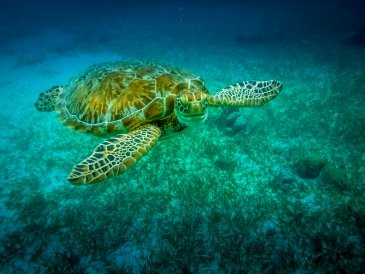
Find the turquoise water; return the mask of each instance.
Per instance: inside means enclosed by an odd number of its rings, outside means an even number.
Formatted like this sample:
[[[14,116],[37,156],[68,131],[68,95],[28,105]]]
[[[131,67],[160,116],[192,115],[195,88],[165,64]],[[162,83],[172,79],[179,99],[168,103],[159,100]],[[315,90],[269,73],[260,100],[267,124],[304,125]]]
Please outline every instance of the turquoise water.
[[[335,273],[360,273],[365,266],[365,141],[365,88],[365,46],[362,19],[355,17],[358,6],[322,5],[314,12],[309,4],[263,5],[228,3],[210,6],[205,3],[146,5],[138,8],[133,4],[123,6],[112,1],[86,8],[82,4],[59,7],[38,0],[43,9],[39,11],[25,3],[9,4],[9,13],[3,14],[0,75],[1,142],[0,233],[0,273]],[[260,108],[216,108],[211,110],[207,121],[200,128],[191,128],[157,143],[150,152],[128,171],[103,183],[82,187],[72,186],[66,179],[73,166],[89,155],[104,138],[73,131],[63,126],[55,113],[40,113],[33,107],[38,94],[54,85],[65,84],[88,66],[99,62],[143,60],[174,65],[189,70],[202,77],[211,93],[239,81],[277,79],[284,83],[284,90],[275,100]]]

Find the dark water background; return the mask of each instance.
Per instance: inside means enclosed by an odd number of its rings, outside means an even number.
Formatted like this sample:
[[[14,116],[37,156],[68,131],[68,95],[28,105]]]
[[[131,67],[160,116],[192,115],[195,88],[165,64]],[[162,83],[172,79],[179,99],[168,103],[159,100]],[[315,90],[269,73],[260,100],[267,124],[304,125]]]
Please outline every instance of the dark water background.
[[[215,3],[211,1],[151,1],[145,2],[108,0],[95,3],[88,1],[2,1],[0,13],[0,171],[0,273],[361,273],[365,267],[365,136],[365,8],[361,1],[227,1]],[[56,84],[64,84],[90,64],[117,60],[144,60],[174,65],[187,69],[203,77],[211,94],[230,84],[249,79],[277,79],[284,83],[285,89],[274,101],[262,108],[214,109],[203,127],[192,128],[159,143],[129,171],[103,183],[86,187],[74,187],[65,180],[73,166],[88,155],[103,138],[77,132],[64,127],[53,113],[38,113],[33,105],[39,93]]]

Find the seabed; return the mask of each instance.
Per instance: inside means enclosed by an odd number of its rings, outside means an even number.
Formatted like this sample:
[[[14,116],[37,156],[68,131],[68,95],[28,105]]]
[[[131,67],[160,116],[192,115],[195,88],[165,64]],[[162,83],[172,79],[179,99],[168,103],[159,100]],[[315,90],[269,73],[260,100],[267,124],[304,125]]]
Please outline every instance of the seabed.
[[[223,26],[212,28],[203,20],[193,23],[181,17],[181,8],[174,10],[180,17],[163,27],[139,23],[136,18],[98,28],[93,37],[81,28],[70,33],[63,29],[44,28],[41,32],[8,41],[2,47],[0,70],[0,99],[1,118],[0,159],[2,183],[0,187],[0,273],[346,273],[360,273],[365,267],[365,144],[364,140],[365,124],[364,100],[365,72],[365,46],[345,43],[341,35],[321,37],[297,37],[289,33],[266,35],[262,33],[245,36],[239,28],[228,29]],[[59,122],[55,113],[40,113],[33,107],[38,94],[53,85],[64,84],[88,66],[100,62],[119,60],[144,60],[179,66],[201,76],[212,94],[238,81],[277,79],[284,83],[284,90],[275,100],[260,108],[231,108],[211,109],[206,123],[198,128],[191,128],[160,142],[129,171],[102,183],[84,187],[72,186],[66,179],[73,166],[90,154],[103,138],[82,133],[66,128]],[[215,15],[206,10],[208,19]]]

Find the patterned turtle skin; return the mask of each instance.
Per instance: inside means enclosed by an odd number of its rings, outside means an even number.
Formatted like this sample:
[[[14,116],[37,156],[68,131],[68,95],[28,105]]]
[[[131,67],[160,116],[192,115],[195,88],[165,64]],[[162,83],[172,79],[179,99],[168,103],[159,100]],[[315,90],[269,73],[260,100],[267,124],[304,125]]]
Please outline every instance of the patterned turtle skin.
[[[261,106],[275,98],[282,89],[282,83],[276,80],[262,81],[248,81],[237,83],[221,90],[215,94],[210,94],[201,78],[187,71],[166,65],[143,63],[114,62],[100,64],[89,67],[84,73],[70,81],[66,86],[54,86],[41,94],[34,106],[40,111],[47,112],[55,110],[65,125],[74,129],[99,135],[114,135],[96,147],[92,154],[75,166],[68,177],[69,181],[76,185],[82,185],[100,182],[126,171],[148,152],[161,136],[180,131],[187,126],[194,126],[200,124],[206,120],[209,107],[234,106]]]

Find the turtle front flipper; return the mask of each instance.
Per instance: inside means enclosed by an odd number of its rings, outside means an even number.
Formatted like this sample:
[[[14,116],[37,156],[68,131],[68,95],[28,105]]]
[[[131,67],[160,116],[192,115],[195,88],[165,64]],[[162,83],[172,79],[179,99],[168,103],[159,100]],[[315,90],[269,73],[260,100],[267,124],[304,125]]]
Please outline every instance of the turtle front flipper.
[[[90,156],[74,167],[68,178],[71,183],[78,185],[96,183],[121,173],[125,171],[133,165],[144,155],[149,151],[159,138],[161,131],[157,126],[151,125],[145,125],[127,134],[119,134],[100,144]]]
[[[39,97],[35,103],[35,107],[40,111],[45,112],[50,112],[55,110],[55,106],[59,95],[63,90],[63,86],[53,86],[53,87],[44,92],[40,93]]]
[[[268,81],[247,81],[235,84],[229,87],[223,89],[208,99],[209,105],[214,106],[260,106],[265,104],[275,98],[280,92],[283,86],[281,82],[274,80]]]

